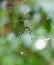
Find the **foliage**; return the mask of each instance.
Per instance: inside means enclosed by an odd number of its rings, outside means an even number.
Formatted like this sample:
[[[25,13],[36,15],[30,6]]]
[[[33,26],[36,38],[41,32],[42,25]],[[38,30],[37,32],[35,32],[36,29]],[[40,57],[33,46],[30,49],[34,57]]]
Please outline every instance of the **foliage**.
[[[0,65],[54,65],[54,10],[53,5],[54,7],[54,1],[52,0],[6,0],[8,1],[4,0],[1,0],[0,3]]]

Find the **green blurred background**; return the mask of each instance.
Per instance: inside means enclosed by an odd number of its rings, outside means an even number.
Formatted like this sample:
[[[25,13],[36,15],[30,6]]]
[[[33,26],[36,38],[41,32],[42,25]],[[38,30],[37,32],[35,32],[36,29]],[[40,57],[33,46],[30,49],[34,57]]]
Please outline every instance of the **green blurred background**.
[[[54,65],[54,0],[0,0],[0,65]]]

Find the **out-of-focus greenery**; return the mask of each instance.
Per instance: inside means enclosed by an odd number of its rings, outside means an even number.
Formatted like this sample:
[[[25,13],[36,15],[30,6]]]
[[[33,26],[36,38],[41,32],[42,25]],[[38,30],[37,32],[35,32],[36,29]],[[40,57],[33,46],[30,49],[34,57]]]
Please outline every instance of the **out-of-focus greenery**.
[[[54,65],[54,0],[0,0],[0,65]]]

